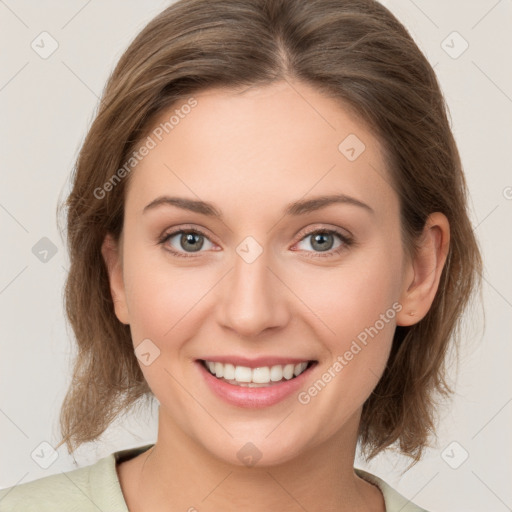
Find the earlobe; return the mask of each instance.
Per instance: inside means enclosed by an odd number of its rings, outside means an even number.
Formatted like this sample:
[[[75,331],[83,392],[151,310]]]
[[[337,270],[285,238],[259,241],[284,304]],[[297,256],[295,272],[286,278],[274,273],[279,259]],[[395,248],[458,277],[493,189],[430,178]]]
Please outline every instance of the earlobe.
[[[121,245],[121,240],[115,241],[111,234],[107,234],[102,244],[101,251],[108,272],[110,289],[115,310],[116,315],[119,321],[124,324],[130,324],[126,298],[122,268]]]
[[[434,212],[427,218],[420,242],[413,259],[410,263],[405,281],[401,299],[402,309],[397,316],[397,325],[410,326],[420,321],[428,312],[433,302],[438,289],[440,280],[449,250],[450,234],[450,228],[449,223],[445,215],[439,212]]]

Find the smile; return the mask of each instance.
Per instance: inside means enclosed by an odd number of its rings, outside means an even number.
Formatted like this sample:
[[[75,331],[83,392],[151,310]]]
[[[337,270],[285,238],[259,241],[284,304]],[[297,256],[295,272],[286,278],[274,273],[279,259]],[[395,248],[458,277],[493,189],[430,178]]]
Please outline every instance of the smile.
[[[304,372],[314,361],[305,361],[298,363],[278,364],[270,366],[261,366],[252,368],[247,366],[237,365],[215,361],[201,360],[204,366],[214,376],[230,384],[246,387],[262,387],[276,384],[282,381],[294,379]]]

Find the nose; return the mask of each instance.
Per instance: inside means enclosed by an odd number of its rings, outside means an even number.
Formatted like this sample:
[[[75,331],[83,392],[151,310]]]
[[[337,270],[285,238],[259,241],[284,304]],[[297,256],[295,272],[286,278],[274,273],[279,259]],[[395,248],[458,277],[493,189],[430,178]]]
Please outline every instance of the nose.
[[[290,293],[278,276],[279,272],[270,267],[269,251],[264,251],[252,262],[236,253],[234,256],[233,267],[223,281],[223,286],[219,287],[217,314],[219,324],[224,328],[228,328],[245,338],[254,338],[265,331],[284,327],[290,319],[290,310],[289,305]]]

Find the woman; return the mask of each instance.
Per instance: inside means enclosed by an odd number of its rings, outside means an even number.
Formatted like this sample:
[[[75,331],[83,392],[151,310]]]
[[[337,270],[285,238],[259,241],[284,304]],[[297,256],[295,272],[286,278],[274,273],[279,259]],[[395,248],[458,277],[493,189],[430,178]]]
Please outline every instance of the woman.
[[[66,206],[71,266],[66,286],[66,306],[79,348],[73,379],[61,411],[62,441],[70,450],[99,437],[116,417],[143,398],[155,397],[160,403],[156,443],[117,452],[93,465],[3,490],[2,510],[56,510],[62,508],[142,511],[177,510],[269,510],[404,511],[421,510],[375,476],[353,467],[357,442],[369,458],[392,446],[418,462],[434,428],[435,399],[448,393],[443,363],[467,303],[479,283],[482,262],[466,209],[466,184],[435,73],[405,29],[387,9],[372,0],[179,0],[150,22],[125,52],[108,82],[98,114],[81,149]]]

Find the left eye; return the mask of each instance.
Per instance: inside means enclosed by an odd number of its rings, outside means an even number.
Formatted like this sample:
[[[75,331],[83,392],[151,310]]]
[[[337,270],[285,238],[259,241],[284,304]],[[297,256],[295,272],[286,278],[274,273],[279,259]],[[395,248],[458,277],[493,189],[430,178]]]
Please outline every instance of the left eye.
[[[301,243],[309,239],[311,240],[308,245],[315,251],[326,252],[337,249],[344,244],[348,244],[348,239],[339,233],[335,231],[331,230],[318,230],[308,234],[298,243]],[[335,241],[333,240],[337,237],[341,241],[337,247],[333,247]]]

